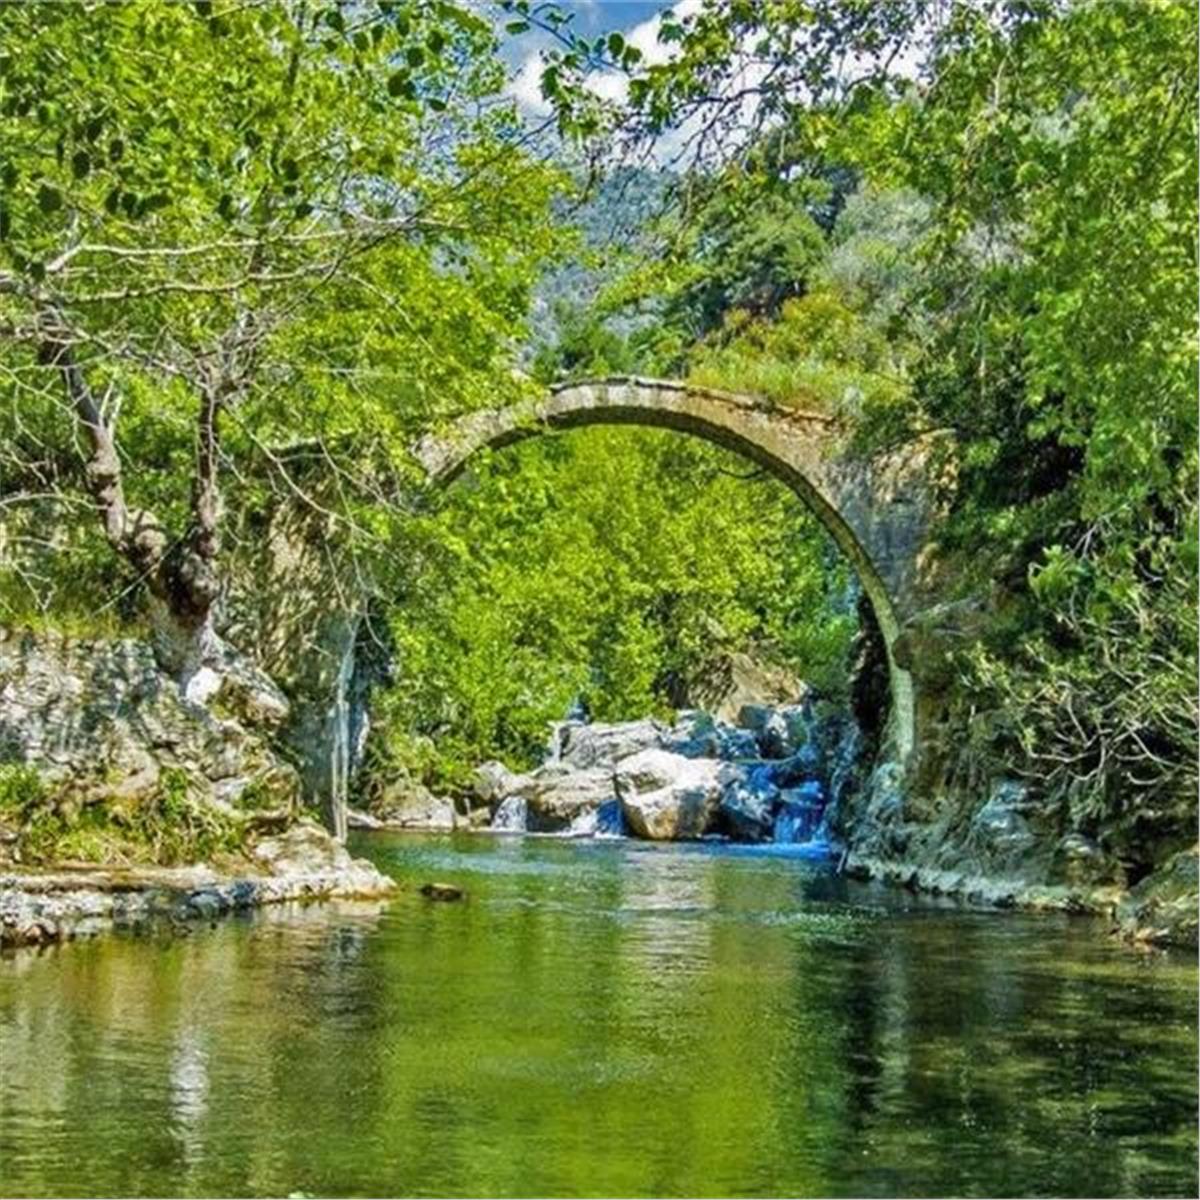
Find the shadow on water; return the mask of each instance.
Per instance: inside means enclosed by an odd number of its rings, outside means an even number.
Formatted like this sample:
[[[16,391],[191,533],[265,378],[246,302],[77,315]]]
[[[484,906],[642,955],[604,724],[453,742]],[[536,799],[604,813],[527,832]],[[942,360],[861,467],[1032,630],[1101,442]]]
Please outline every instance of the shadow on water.
[[[1196,1193],[1196,963],[1189,955],[1132,955],[1093,922],[972,912],[841,879],[790,846],[674,845],[453,835],[373,835],[357,844],[406,886],[392,906],[271,910],[172,941],[110,937],[0,960],[0,1193],[7,1195],[143,1194],[556,1195],[1190,1195]],[[415,890],[428,879],[450,879],[469,892],[462,904],[428,903]]]

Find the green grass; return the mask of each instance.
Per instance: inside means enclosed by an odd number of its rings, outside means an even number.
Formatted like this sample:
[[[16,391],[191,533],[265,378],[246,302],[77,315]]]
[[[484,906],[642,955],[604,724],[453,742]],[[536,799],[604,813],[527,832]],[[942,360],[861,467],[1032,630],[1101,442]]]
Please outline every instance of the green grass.
[[[24,764],[0,764],[0,820],[17,828],[17,847],[21,862],[44,865],[68,860],[108,865],[158,864],[175,865],[209,860],[222,854],[234,854],[244,848],[245,835],[242,823],[193,797],[186,772],[178,769],[163,770],[156,791],[134,803],[97,800],[83,805],[68,795],[57,794],[36,769]]]

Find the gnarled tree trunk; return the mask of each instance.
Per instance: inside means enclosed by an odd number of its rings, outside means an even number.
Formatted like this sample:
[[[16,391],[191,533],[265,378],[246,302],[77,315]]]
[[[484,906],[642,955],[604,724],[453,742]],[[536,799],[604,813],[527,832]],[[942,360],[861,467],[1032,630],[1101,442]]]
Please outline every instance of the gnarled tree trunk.
[[[192,492],[192,519],[187,530],[173,539],[153,513],[130,507],[125,496],[122,465],[112,429],[77,358],[74,346],[58,313],[43,313],[42,363],[58,369],[66,394],[86,441],[85,482],[95,504],[107,540],[145,583],[152,598],[151,613],[160,665],[180,682],[185,694],[201,703],[215,688],[204,672],[219,676],[230,655],[215,629],[215,610],[221,587],[215,561],[219,550],[220,498],[218,483],[219,393],[214,387],[204,390],[198,418],[196,468]]]

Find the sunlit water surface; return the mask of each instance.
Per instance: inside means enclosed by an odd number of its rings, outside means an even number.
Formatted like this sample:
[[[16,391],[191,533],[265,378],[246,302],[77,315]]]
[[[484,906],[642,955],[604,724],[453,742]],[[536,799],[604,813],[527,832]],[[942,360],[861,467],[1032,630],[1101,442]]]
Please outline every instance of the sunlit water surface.
[[[1136,954],[1115,944],[1095,922],[957,910],[832,877],[827,868],[775,850],[464,836],[373,836],[356,844],[407,885],[393,905],[272,910],[176,938],[115,936],[0,959],[0,1195],[29,1195],[994,1195],[1196,1195],[1196,963],[1190,955]],[[429,903],[415,888],[434,878],[466,887],[465,903]]]

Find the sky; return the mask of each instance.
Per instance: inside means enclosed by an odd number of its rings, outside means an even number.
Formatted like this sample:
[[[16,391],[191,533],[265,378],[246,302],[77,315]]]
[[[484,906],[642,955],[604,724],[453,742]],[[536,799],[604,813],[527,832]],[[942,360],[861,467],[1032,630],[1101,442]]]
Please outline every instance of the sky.
[[[642,65],[664,61],[676,47],[663,45],[657,40],[662,13],[669,10],[684,18],[700,10],[705,0],[583,0],[558,0],[558,7],[573,14],[572,28],[579,34],[593,36],[616,29],[624,34],[625,42],[642,51]],[[523,34],[502,36],[502,53],[510,67],[511,79],[507,89],[528,119],[543,118],[550,111],[540,92],[543,50],[556,44],[551,35],[532,28]],[[747,93],[739,109],[748,124],[758,102],[750,92],[768,69],[751,57],[726,81],[729,90]],[[685,150],[702,117],[696,116],[691,127],[687,121],[661,135],[653,147],[653,157],[661,163],[668,163]],[[916,35],[889,67],[890,72],[915,76],[919,73],[926,38]],[[591,75],[588,85],[600,96],[619,103],[625,99],[626,79],[621,72]],[[838,68],[852,76],[861,74],[869,60],[851,55]]]
[[[662,53],[657,42],[658,13],[670,8],[681,14],[698,5],[696,0],[681,0],[673,5],[665,0],[576,0],[559,4],[562,9],[573,14],[572,29],[581,34],[591,36],[618,29],[650,59]],[[550,37],[537,31],[505,38],[502,52],[513,68],[514,76],[510,89],[525,110],[532,114],[546,111],[540,95],[541,51],[553,43]],[[607,81],[597,81],[597,90],[616,98],[622,85],[615,77]]]

